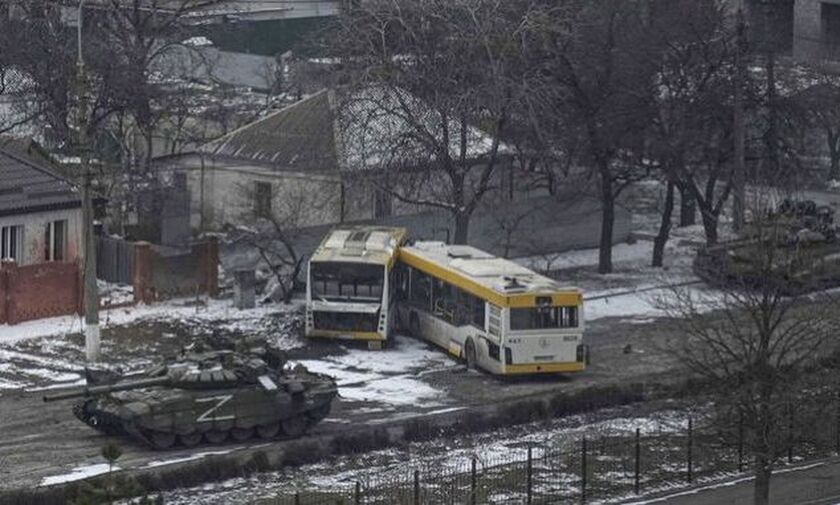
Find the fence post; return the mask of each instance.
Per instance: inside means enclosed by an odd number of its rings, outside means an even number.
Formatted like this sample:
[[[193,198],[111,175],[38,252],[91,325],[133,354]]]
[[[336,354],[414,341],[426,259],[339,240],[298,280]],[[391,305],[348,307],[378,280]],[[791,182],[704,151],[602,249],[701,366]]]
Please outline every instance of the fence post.
[[[361,503],[361,487],[360,482],[357,481],[355,485],[355,493],[354,495],[355,505],[360,505]]]
[[[638,495],[640,494],[640,428],[637,427],[635,437],[635,455],[634,482],[634,486],[635,494]]]
[[[835,453],[840,456],[840,394],[838,394],[838,398],[836,410],[835,429]]]
[[[792,406],[792,404],[788,403],[788,439],[787,458],[788,464],[792,464],[793,460],[793,454],[794,432],[794,412]]]
[[[743,413],[741,410],[739,413],[738,438],[738,471],[741,472],[743,471],[743,462],[744,440],[744,424]]]
[[[477,462],[475,457],[473,457],[471,463],[471,490],[470,501],[471,505],[476,505],[477,501]]]
[[[689,416],[688,423],[688,435],[687,458],[687,479],[689,484],[693,482],[693,419]]]
[[[142,241],[135,243],[135,253],[133,278],[134,300],[138,303],[150,303],[154,300],[151,294],[152,286],[152,251],[150,243]]]
[[[532,456],[532,447],[529,445],[527,455],[527,504],[530,505],[532,502],[532,490],[533,486],[532,477],[533,473]]]
[[[587,489],[587,441],[585,435],[582,440],[581,463],[581,473],[582,477],[581,492],[581,503],[586,503],[587,495],[586,497]]]
[[[414,505],[420,505],[420,483],[419,470],[415,470],[414,475],[414,486],[413,501]]]

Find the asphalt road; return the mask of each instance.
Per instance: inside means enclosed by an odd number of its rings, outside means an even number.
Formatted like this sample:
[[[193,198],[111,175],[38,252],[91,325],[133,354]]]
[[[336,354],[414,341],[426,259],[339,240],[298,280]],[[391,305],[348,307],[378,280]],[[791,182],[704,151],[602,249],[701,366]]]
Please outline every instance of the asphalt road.
[[[666,359],[661,350],[661,343],[670,335],[662,321],[637,324],[620,319],[604,319],[591,324],[586,331],[593,362],[585,374],[568,377],[560,376],[502,379],[479,373],[466,373],[460,366],[438,371],[414,371],[422,380],[445,393],[445,407],[454,408],[498,402],[541,393],[572,392],[628,382],[657,384],[661,382],[679,380],[678,375],[666,373],[675,365]],[[36,486],[46,477],[65,474],[80,466],[103,462],[98,452],[108,438],[74,419],[69,402],[42,403],[41,394],[12,391],[0,394],[0,490]],[[337,401],[328,419],[313,429],[314,435],[341,432],[354,423],[380,423],[390,420],[431,413],[440,406],[425,408],[413,405],[400,408],[384,409],[378,403]],[[194,449],[178,449],[164,453],[153,451],[139,444],[122,441],[124,453],[118,464],[122,469],[140,469],[166,461],[201,458],[208,451],[254,451],[259,444],[230,444],[217,448],[204,446]],[[633,352],[625,353],[626,344],[632,345]]]
[[[771,480],[771,505],[840,505],[840,460],[831,460],[792,468],[782,468],[775,473]],[[753,479],[748,476],[731,481],[692,489],[660,497],[629,502],[625,505],[645,505],[649,504],[674,505],[711,505],[730,504],[735,505],[752,503]]]

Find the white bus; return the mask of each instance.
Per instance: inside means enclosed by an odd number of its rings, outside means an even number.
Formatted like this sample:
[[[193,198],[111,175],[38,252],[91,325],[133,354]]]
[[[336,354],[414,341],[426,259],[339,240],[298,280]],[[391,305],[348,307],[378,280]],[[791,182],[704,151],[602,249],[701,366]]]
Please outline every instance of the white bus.
[[[405,242],[407,233],[406,229],[366,226],[336,228],[329,232],[312,256],[308,264],[305,333],[307,337],[324,337],[367,341],[370,348],[381,348],[383,342],[387,341],[392,323],[395,292],[392,287],[392,274],[400,246]]]
[[[427,340],[445,349],[454,356],[465,360],[469,368],[479,368],[499,375],[582,372],[588,360],[588,349],[583,343],[583,294],[578,288],[562,286],[557,282],[506,259],[498,258],[470,246],[448,245],[438,242],[420,242],[400,249],[397,277],[400,292],[399,313],[401,326],[414,336]]]

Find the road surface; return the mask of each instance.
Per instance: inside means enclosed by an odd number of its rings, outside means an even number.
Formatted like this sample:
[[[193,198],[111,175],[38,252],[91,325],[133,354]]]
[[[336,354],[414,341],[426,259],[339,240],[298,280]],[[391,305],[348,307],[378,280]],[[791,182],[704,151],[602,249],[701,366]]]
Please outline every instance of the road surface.
[[[771,505],[840,505],[840,460],[836,459],[804,465],[800,467],[779,469],[771,479]],[[748,504],[752,503],[753,481],[752,477],[743,477],[731,481],[704,486],[655,498],[638,500],[626,503],[626,505],[691,505]]]

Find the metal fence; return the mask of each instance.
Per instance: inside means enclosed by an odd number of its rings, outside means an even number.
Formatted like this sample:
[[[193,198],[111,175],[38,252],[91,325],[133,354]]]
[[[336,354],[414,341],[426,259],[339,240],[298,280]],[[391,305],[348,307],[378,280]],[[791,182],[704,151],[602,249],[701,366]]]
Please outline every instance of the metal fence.
[[[97,259],[97,278],[112,283],[131,285],[133,283],[135,250],[135,243],[125,240],[106,237],[96,237]]]
[[[723,436],[713,425],[698,427],[688,418],[681,428],[669,431],[624,433],[583,438],[562,448],[539,446],[530,446],[525,456],[474,459],[432,470],[409,470],[395,477],[361,480],[345,487],[319,491],[298,491],[258,501],[258,505],[400,505],[445,504],[458,505],[497,504],[514,505],[581,503],[634,496],[643,493],[710,481],[749,470],[751,466],[745,455],[743,422]],[[785,464],[840,454],[840,410],[833,426],[829,429],[809,430],[807,436],[795,435],[793,421],[790,426],[789,442],[779,463]]]

